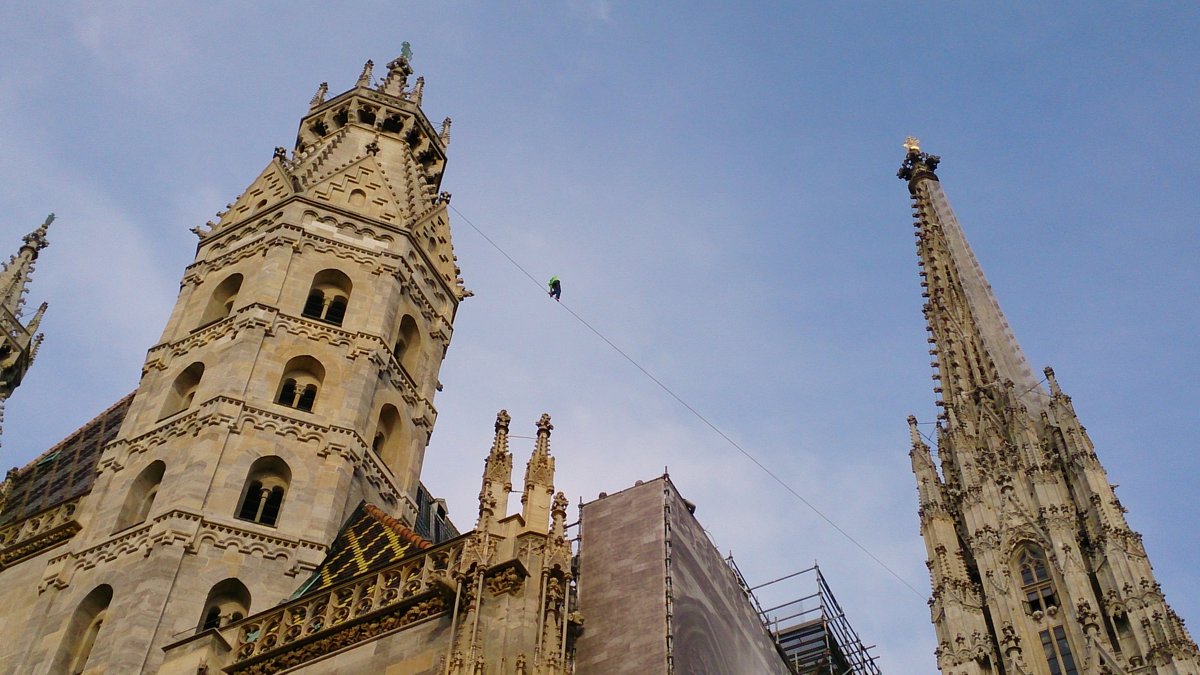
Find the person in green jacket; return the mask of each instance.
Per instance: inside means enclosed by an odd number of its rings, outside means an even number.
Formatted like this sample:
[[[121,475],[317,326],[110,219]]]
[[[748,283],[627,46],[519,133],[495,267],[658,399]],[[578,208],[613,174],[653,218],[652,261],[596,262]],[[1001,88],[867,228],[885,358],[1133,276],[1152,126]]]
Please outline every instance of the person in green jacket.
[[[549,282],[549,295],[555,298],[556,301],[560,301],[561,297],[561,283],[557,276],[552,276]]]

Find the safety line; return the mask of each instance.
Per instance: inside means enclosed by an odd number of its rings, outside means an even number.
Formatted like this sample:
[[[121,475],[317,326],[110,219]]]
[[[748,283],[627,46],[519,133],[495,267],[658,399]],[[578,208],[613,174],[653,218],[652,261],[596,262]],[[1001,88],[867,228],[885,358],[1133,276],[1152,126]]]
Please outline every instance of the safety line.
[[[559,300],[558,304],[577,320],[645,375],[649,379],[753,463],[802,503],[923,601],[927,598],[906,580],[782,479],[714,424],[644,367],[567,305]],[[537,286],[540,290],[543,284],[454,206],[450,204],[449,208]]]

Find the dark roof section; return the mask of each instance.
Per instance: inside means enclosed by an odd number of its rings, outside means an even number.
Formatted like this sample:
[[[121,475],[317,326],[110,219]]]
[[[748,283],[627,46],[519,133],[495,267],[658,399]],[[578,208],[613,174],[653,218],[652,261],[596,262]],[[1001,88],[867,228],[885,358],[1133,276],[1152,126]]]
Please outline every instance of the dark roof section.
[[[96,475],[96,467],[104,447],[115,438],[126,415],[133,397],[133,392],[123,398],[16,473],[0,516],[0,526],[21,520],[90,491]]]
[[[309,579],[292,597],[296,597],[328,588],[366,572],[378,569],[433,547],[433,544],[375,506],[363,501],[346,522],[338,534],[325,559]]]

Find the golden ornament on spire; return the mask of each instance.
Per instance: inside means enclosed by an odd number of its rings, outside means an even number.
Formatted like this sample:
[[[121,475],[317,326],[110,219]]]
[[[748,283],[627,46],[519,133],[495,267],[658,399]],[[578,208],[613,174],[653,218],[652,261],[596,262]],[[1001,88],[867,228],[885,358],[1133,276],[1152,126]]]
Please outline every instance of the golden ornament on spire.
[[[920,140],[912,135],[906,137],[903,147],[910,152],[920,152]]]

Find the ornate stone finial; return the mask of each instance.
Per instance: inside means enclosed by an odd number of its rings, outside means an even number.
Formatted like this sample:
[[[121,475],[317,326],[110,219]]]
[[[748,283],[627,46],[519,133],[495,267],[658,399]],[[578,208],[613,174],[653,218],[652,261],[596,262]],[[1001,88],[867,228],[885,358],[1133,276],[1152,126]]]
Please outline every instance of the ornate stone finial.
[[[551,416],[547,413],[543,413],[537,423],[538,434],[539,440],[544,436],[547,440],[554,427],[551,422]]]
[[[444,147],[448,147],[450,140],[450,131],[452,123],[451,118],[447,116],[443,121],[439,135],[440,138]]]
[[[411,44],[407,41],[403,41],[401,47],[401,58],[406,61],[410,61],[412,59],[413,53],[411,48]]]
[[[321,82],[316,92],[310,101],[310,110],[318,106],[323,103],[328,91],[328,82]]]
[[[447,191],[441,191],[437,196],[433,198],[432,202],[434,206],[442,204],[449,204],[453,195]]]
[[[910,414],[907,419],[910,431],[911,440],[913,447],[920,447],[924,445],[919,432],[917,418]]]
[[[373,156],[378,154],[380,147],[377,140],[372,140],[366,145],[364,149],[367,155]]]
[[[387,64],[388,73],[378,90],[383,93],[399,97],[404,94],[404,90],[407,85],[407,77],[414,72],[409,63],[409,57],[403,54]]]
[[[497,433],[503,432],[507,434],[511,420],[511,417],[506,409],[502,409],[497,415],[495,425],[495,429]]]
[[[356,87],[368,87],[372,78],[373,66],[374,65],[372,60],[368,60],[364,65],[361,73],[356,83]]]
[[[417,78],[413,88],[407,95],[406,98],[416,105],[420,106],[423,99],[423,91],[425,83],[424,76]]]
[[[897,174],[898,178],[908,181],[910,186],[910,191],[914,189],[918,178],[930,178],[934,180],[938,180],[934,172],[940,162],[940,157],[920,151],[919,139],[909,135],[902,147],[906,148],[906,155],[901,167]]]
[[[274,158],[281,161],[285,161],[287,157],[287,149],[281,146],[276,146],[274,150]]]
[[[1056,379],[1055,373],[1051,367],[1045,367],[1044,373],[1049,385],[1052,396],[1061,396],[1063,393]]]

